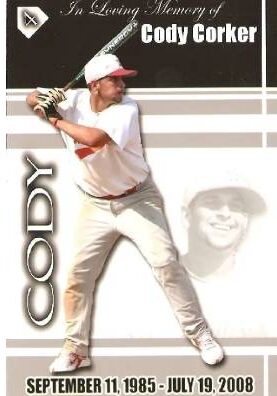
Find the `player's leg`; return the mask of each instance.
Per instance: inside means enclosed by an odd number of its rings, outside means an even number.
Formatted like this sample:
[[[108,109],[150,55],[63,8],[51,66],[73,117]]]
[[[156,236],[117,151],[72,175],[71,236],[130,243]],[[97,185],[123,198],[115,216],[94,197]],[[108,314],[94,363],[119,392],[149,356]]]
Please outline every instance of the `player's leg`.
[[[69,269],[66,289],[64,295],[64,304],[66,324],[66,341],[63,349],[64,355],[71,354],[76,361],[72,363],[73,370],[76,369],[75,364],[80,359],[82,359],[79,367],[91,364],[87,359],[88,353],[89,337],[91,325],[91,318],[93,299],[93,294],[96,281],[102,270],[107,257],[119,235],[113,226],[113,217],[108,202],[96,200],[86,197],[83,202],[75,230],[74,247],[74,252],[72,263]],[[53,372],[66,371],[72,371],[67,369],[62,370],[65,359],[60,359],[60,366],[57,362],[58,358],[50,370]]]
[[[177,260],[177,253],[170,236],[160,197],[154,187],[150,187],[144,191],[139,192],[141,200],[136,200],[133,196],[134,204],[126,202],[126,208],[118,217],[117,223],[120,231],[131,239],[137,245],[141,252],[152,267],[154,275],[162,287],[168,299],[179,322],[184,334],[193,342],[203,335],[208,333],[208,327],[203,317],[201,309],[195,292],[190,280],[187,275],[185,269],[180,266]],[[221,348],[214,345],[216,354],[215,358],[212,356],[209,364],[214,364],[223,357]]]
[[[177,261],[177,254],[169,233],[166,221],[161,205],[161,201],[158,195],[148,196],[145,200],[142,194],[141,200],[126,208],[118,217],[117,221],[118,227],[122,234],[130,238],[138,247],[145,258],[151,266],[156,277],[163,288],[170,302],[184,333],[189,337],[193,337],[206,326],[197,299],[196,295],[190,281],[185,272]]]

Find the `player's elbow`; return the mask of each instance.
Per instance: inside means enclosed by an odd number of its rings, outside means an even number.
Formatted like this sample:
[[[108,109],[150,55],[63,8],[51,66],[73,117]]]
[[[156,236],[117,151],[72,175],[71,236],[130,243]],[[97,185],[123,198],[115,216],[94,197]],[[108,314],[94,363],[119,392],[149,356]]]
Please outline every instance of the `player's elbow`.
[[[103,147],[111,141],[111,139],[108,134],[107,135],[104,131],[93,128],[94,129],[93,133],[88,134],[86,144],[91,147],[99,147],[99,148]]]
[[[32,105],[31,102],[31,94],[29,94],[28,96],[27,94],[26,101],[27,105],[31,106]]]
[[[34,91],[30,93],[26,96],[26,102],[30,107],[34,107],[37,103],[37,97],[38,91],[34,90],[36,91]]]

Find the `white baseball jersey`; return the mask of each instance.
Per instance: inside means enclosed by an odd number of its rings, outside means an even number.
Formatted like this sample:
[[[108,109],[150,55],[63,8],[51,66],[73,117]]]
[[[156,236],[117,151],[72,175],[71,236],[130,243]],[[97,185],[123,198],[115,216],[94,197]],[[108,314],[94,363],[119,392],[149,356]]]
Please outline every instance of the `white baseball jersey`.
[[[109,195],[119,195],[145,180],[149,172],[149,169],[144,159],[141,141],[138,114],[138,109],[136,103],[128,97],[124,96],[121,103],[112,105],[103,111],[98,113],[92,112],[90,104],[90,93],[88,90],[84,91],[72,91],[67,92],[67,100],[59,104],[58,111],[64,118],[72,122],[89,127],[95,127],[104,131],[111,137],[112,141],[100,149],[86,146],[76,142],[69,136],[62,131],[62,135],[68,149],[69,149],[73,163],[73,172],[76,183],[85,191],[94,196],[99,197]]]

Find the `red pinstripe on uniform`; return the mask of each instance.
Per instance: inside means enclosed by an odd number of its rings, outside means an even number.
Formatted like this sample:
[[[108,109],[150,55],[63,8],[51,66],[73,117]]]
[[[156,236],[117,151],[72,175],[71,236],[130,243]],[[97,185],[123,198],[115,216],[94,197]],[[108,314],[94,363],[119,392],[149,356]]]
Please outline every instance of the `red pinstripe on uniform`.
[[[102,147],[94,147],[84,146],[86,147],[79,148],[75,150],[75,152],[80,159],[82,159],[94,153],[100,149]]]

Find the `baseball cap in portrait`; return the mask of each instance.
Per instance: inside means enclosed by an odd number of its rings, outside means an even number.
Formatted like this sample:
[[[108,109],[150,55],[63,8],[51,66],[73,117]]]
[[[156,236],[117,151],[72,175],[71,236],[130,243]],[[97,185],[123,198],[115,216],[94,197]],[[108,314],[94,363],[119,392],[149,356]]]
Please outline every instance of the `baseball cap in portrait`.
[[[196,197],[201,193],[215,190],[232,189],[236,190],[244,201],[246,210],[252,214],[260,214],[266,211],[266,204],[263,197],[261,195],[244,177],[239,175],[232,171],[224,171],[211,174],[195,177],[187,187],[185,191],[183,202],[183,207],[184,209],[188,208]]]
[[[137,70],[125,69],[121,64],[119,60],[116,55],[110,54],[103,54],[105,55],[100,55],[93,58],[85,65],[85,79],[87,84],[93,81],[96,81],[104,77],[110,76],[121,77],[131,77],[137,75]]]

